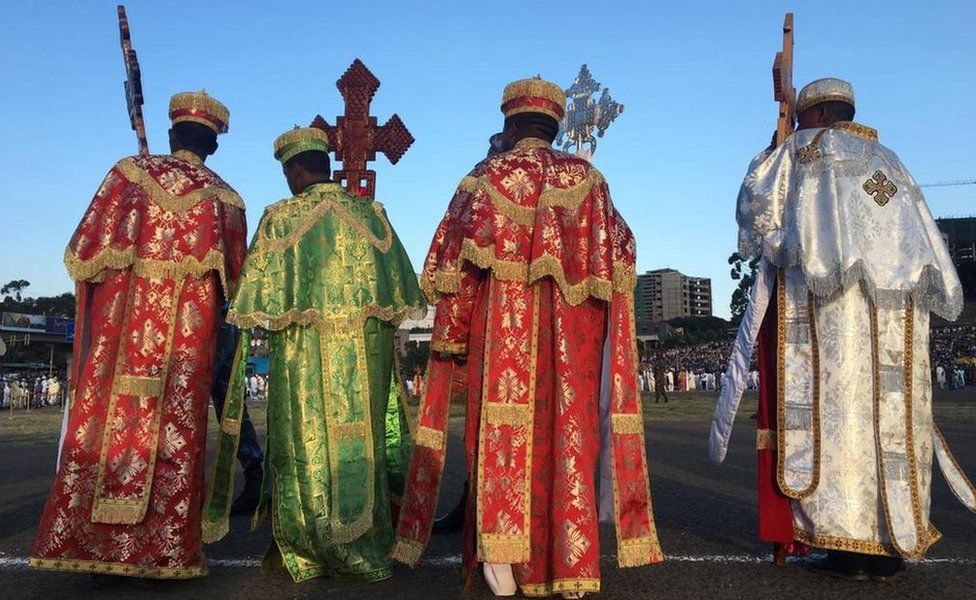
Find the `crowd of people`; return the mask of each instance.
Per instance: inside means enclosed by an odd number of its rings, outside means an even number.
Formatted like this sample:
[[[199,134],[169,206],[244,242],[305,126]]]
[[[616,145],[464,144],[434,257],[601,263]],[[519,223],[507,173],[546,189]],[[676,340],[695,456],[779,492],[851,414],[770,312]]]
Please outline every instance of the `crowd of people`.
[[[640,366],[640,383],[643,391],[653,391],[655,387],[655,371],[664,376],[663,386],[666,391],[715,390],[720,386],[721,377],[733,348],[734,340],[730,339],[668,349],[644,354]],[[939,389],[959,389],[967,385],[976,385],[976,324],[932,329],[930,340],[930,361],[933,381]],[[758,389],[758,374],[756,360],[754,355],[748,381],[748,389]],[[657,362],[662,362],[662,368],[654,369]]]
[[[0,408],[15,409],[32,409],[62,404],[67,395],[68,385],[55,375],[37,375],[26,372],[12,372],[0,375]]]

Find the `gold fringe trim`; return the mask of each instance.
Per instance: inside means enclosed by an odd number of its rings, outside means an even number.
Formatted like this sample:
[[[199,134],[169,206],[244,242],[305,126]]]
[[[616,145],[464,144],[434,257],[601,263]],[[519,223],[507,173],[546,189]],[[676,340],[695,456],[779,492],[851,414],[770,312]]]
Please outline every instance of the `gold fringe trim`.
[[[478,537],[478,561],[502,564],[513,564],[528,563],[531,557],[530,546],[530,538],[528,533],[522,534],[502,534],[480,533]]]
[[[559,207],[576,209],[587,195],[591,192],[593,187],[602,185],[604,181],[602,174],[596,168],[591,168],[586,177],[574,186],[567,188],[559,188],[551,187],[544,190],[540,195],[539,208]]]
[[[115,166],[125,178],[145,191],[152,202],[164,210],[171,212],[181,212],[186,211],[205,199],[214,198],[220,202],[244,210],[245,204],[239,195],[232,188],[215,185],[207,185],[181,196],[176,196],[165,190],[148,172],[137,166],[134,159],[130,158],[121,161]]]
[[[496,278],[505,281],[518,281],[529,285],[547,276],[554,280],[568,303],[574,307],[590,297],[609,302],[614,292],[632,294],[636,283],[636,271],[634,266],[621,262],[614,262],[611,280],[590,275],[573,285],[568,282],[562,265],[558,258],[550,255],[541,256],[530,263],[503,260],[496,257],[494,245],[480,247],[472,239],[464,239],[458,263],[466,260],[482,269],[490,269]],[[439,271],[424,277],[421,286],[428,299],[433,301],[439,293],[446,294],[458,293],[460,285],[460,273]]]
[[[187,256],[180,260],[168,261],[136,257],[136,246],[131,246],[123,251],[111,247],[101,250],[91,258],[81,259],[68,248],[64,255],[64,263],[71,278],[79,282],[99,279],[105,269],[120,270],[131,269],[134,274],[140,277],[158,279],[175,279],[191,276],[199,279],[211,271],[216,271],[220,278],[221,283],[228,296],[232,296],[235,282],[228,282],[225,271],[225,258],[222,251],[212,250],[199,260],[192,256]]]
[[[220,420],[220,430],[229,435],[236,436],[240,432],[241,424],[240,419],[234,419],[225,417]]]
[[[92,512],[91,521],[95,523],[132,525],[140,523],[145,515],[145,505],[143,499],[133,500],[126,500],[107,498],[100,498],[93,508]]]
[[[880,556],[902,557],[907,556],[901,553],[891,544],[868,540],[862,540],[815,534],[796,528],[794,532],[794,539],[810,546],[830,550],[838,550]],[[942,534],[936,529],[930,525],[928,533],[924,538],[919,540],[917,550],[912,554],[911,558],[921,558],[931,546],[942,538]]]
[[[209,544],[219,541],[229,533],[229,520],[224,517],[221,521],[215,522],[209,522],[204,519],[201,524],[201,533],[202,543]]]
[[[398,537],[391,553],[391,558],[408,566],[413,567],[419,562],[424,550],[424,545],[420,543],[398,536]]]
[[[526,227],[530,227],[535,223],[536,207],[521,205],[507,198],[497,189],[496,189],[486,177],[482,177],[480,182],[479,189],[485,192],[497,212],[518,224]]]
[[[116,392],[120,395],[126,395],[144,397],[160,397],[163,393],[164,387],[164,383],[162,379],[157,377],[146,377],[127,375],[120,375],[116,387]]]
[[[638,434],[642,432],[644,427],[642,414],[611,414],[611,429],[612,433],[620,435],[634,434]]]
[[[652,535],[638,538],[622,539],[618,542],[618,565],[622,568],[637,567],[657,563],[662,561],[663,557],[658,538]]]
[[[770,429],[757,429],[756,436],[756,450],[770,450],[776,448],[776,430]]]
[[[446,445],[446,432],[437,430],[427,426],[419,425],[416,432],[416,436],[414,441],[415,445],[431,449],[437,452],[443,452]]]
[[[293,246],[316,224],[330,211],[334,211],[339,218],[385,255],[392,247],[393,237],[392,229],[380,203],[370,200],[370,205],[384,229],[384,237],[380,238],[342,203],[338,200],[340,192],[327,191],[318,193],[319,202],[305,217],[298,226],[288,234],[280,238],[270,238],[267,229],[275,215],[293,204],[316,200],[308,195],[304,195],[281,201],[270,206],[258,227],[258,235],[253,252],[279,252]]]
[[[555,580],[549,583],[539,584],[526,584],[518,586],[525,597],[546,597],[567,592],[600,593],[600,579],[582,578],[579,579],[563,579]]]
[[[158,579],[187,579],[201,577],[207,575],[208,571],[207,566],[191,567],[155,567],[113,562],[106,562],[86,560],[62,559],[52,559],[33,557],[29,558],[29,567],[33,569],[56,571],[94,573]]]
[[[467,344],[462,342],[450,342],[442,340],[433,340],[430,346],[430,350],[444,354],[451,354],[462,355],[467,353]]]
[[[530,424],[532,421],[534,407],[527,404],[499,403],[492,402],[488,402],[484,404],[486,413],[485,416],[487,423],[494,426],[502,425],[513,426],[522,426]]]
[[[302,310],[293,309],[278,315],[270,315],[261,311],[241,313],[231,308],[226,318],[227,322],[243,329],[252,329],[258,327],[271,331],[280,330],[292,325],[311,325],[323,332],[331,330],[344,329],[364,323],[369,317],[397,325],[408,315],[421,310],[421,307],[408,306],[398,309],[369,304],[347,314],[333,315],[325,314],[325,309],[313,308]]]

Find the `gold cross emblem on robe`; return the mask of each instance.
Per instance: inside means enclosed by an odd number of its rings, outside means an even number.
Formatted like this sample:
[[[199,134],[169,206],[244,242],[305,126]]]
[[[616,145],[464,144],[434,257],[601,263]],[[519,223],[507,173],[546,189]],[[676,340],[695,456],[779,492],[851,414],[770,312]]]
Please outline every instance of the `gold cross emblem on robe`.
[[[881,170],[877,170],[872,177],[865,181],[862,186],[865,192],[872,196],[876,203],[880,206],[885,206],[897,191],[898,187],[893,184]]]

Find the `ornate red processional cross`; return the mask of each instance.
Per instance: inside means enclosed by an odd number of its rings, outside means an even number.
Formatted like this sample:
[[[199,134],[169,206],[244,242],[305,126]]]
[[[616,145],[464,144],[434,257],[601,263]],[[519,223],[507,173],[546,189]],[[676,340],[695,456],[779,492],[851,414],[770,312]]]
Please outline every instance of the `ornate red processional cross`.
[[[345,115],[336,117],[336,125],[332,126],[319,114],[310,125],[323,130],[328,134],[330,148],[336,159],[342,161],[342,168],[334,171],[334,180],[343,185],[349,192],[362,197],[371,198],[375,196],[375,171],[367,168],[367,163],[375,160],[377,151],[384,153],[392,164],[396,164],[414,141],[413,137],[397,114],[393,114],[387,123],[381,126],[377,126],[377,118],[369,114],[370,103],[381,83],[360,60],[356,59],[335,84],[344,99]]]

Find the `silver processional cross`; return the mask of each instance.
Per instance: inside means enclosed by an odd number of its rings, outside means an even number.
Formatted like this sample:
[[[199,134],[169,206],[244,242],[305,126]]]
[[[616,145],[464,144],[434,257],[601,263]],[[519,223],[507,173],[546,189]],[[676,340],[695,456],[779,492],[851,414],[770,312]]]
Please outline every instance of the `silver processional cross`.
[[[591,76],[587,65],[583,64],[571,87],[566,90],[567,100],[567,107],[556,142],[564,151],[573,153],[589,160],[595,152],[597,144],[596,137],[602,137],[611,124],[624,110],[624,106],[612,99],[608,88],[604,87]],[[600,92],[599,100],[592,97]]]

